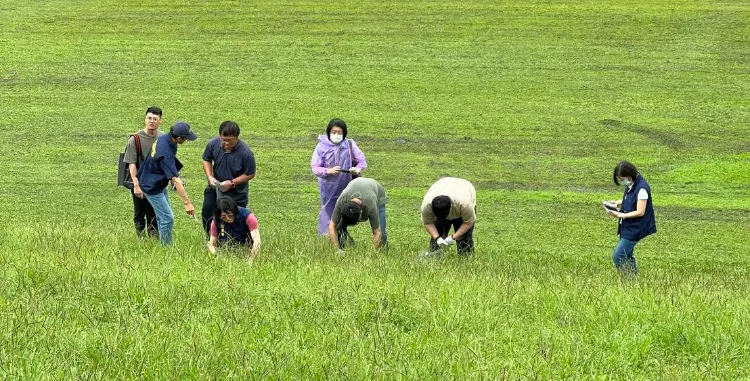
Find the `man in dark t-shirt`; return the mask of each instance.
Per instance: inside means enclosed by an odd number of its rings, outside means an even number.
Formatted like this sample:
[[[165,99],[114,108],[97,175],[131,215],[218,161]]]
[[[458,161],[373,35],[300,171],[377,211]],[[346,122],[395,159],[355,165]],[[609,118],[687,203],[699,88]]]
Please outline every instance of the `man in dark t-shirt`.
[[[254,156],[250,148],[246,143],[239,139],[240,129],[237,123],[232,121],[225,121],[220,125],[218,137],[213,138],[209,141],[203,154],[203,168],[209,182],[204,192],[204,198],[202,210],[202,220],[206,234],[208,235],[218,193],[232,198],[238,206],[247,207],[248,203],[248,182],[255,177],[256,167]]]

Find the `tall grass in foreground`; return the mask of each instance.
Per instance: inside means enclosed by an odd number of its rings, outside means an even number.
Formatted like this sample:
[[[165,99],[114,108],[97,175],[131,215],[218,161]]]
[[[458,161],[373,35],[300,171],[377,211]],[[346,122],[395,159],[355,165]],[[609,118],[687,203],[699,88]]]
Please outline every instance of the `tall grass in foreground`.
[[[5,236],[0,258],[2,265],[1,378],[51,379],[66,378],[246,378],[250,379],[367,378],[437,379],[450,378],[640,378],[647,379],[746,378],[750,340],[746,274],[714,275],[674,271],[665,263],[647,263],[639,281],[622,284],[607,261],[550,260],[550,252],[501,250],[464,260],[449,254],[444,260],[420,260],[411,252],[380,253],[363,247],[340,256],[321,242],[283,243],[268,234],[267,250],[251,265],[235,252],[211,257],[196,237],[186,238],[174,248],[164,249],[151,240],[136,241],[120,230],[85,234],[78,231],[82,226],[64,224],[41,232],[17,230]]]

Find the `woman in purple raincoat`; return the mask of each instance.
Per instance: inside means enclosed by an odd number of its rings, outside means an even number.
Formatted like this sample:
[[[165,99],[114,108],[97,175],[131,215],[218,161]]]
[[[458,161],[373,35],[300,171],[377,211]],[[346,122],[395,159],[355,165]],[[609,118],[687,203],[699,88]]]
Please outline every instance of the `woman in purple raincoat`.
[[[318,181],[321,203],[321,209],[318,220],[318,235],[327,235],[329,222],[337,200],[345,187],[349,184],[353,176],[357,176],[368,166],[363,153],[352,139],[347,139],[347,125],[342,119],[333,119],[328,123],[326,134],[318,137],[319,142],[314,150],[311,161],[312,172],[318,177]]]

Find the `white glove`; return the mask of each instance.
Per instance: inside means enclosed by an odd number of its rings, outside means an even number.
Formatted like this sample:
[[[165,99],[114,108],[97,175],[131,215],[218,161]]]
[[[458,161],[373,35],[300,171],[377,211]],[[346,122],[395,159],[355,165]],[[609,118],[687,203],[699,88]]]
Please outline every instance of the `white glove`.
[[[441,247],[443,246],[447,246],[448,244],[445,239],[444,239],[441,237],[436,240],[437,245]]]
[[[444,241],[446,245],[451,245],[455,243],[455,239],[451,236],[447,236]]]

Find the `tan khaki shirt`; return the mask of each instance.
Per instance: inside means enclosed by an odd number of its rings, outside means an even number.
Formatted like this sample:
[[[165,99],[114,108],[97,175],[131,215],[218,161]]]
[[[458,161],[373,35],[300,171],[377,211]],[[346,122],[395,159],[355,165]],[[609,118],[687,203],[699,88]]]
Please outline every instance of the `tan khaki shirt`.
[[[464,223],[474,223],[476,218],[475,210],[476,206],[476,192],[474,187],[469,181],[458,178],[446,177],[440,179],[431,186],[424,198],[421,208],[421,219],[423,224],[436,222],[431,203],[435,197],[443,195],[448,196],[451,200],[451,207],[447,219],[452,221],[461,217]]]

